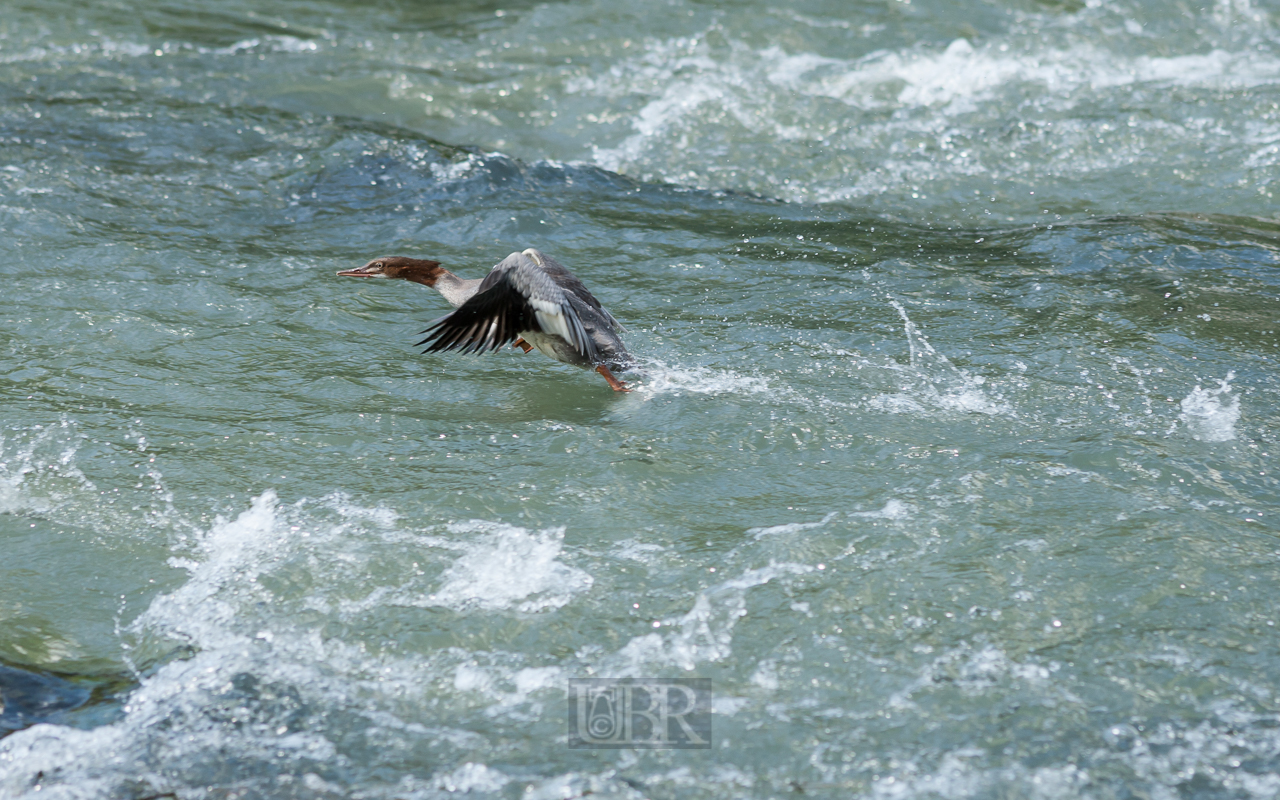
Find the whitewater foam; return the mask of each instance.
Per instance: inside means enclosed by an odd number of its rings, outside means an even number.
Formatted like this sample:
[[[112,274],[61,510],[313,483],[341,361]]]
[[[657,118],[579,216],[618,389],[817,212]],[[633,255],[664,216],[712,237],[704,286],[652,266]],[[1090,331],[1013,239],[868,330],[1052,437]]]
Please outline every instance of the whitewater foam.
[[[449,526],[452,533],[480,533],[480,539],[465,545],[465,553],[444,572],[442,585],[428,599],[433,603],[458,610],[515,608],[523,612],[538,612],[564,606],[578,593],[588,590],[594,582],[590,574],[557,561],[563,547],[564,527],[534,532],[508,525],[474,521]]]
[[[0,740],[0,796],[26,798],[45,775],[40,797],[76,797],[164,793],[225,780],[222,753],[233,752],[247,774],[269,761],[274,775],[317,776],[308,785],[322,786],[346,757],[310,715],[347,697],[360,697],[356,713],[367,718],[372,734],[457,738],[466,732],[429,729],[395,714],[406,697],[415,697],[452,665],[455,686],[483,691],[485,713],[534,720],[544,715],[544,707],[530,697],[562,683],[559,666],[476,666],[474,653],[451,647],[428,659],[376,651],[365,642],[325,636],[320,625],[294,623],[301,616],[367,625],[372,611],[402,597],[416,599],[419,607],[448,603],[457,608],[542,610],[558,607],[592,584],[589,575],[558,562],[563,529],[532,531],[479,521],[446,526],[449,537],[399,530],[395,513],[381,507],[362,507],[341,494],[283,505],[273,490],[265,490],[235,517],[216,519],[206,530],[176,545],[170,564],[187,572],[187,580],[176,589],[156,595],[138,617],[118,630],[132,657],[157,666],[142,670],[118,721],[86,731],[51,725],[36,725]],[[437,776],[436,789],[480,792],[507,782],[495,769],[465,765]],[[342,585],[353,570],[384,583],[358,601],[344,600]],[[425,591],[433,580],[414,560],[427,565],[445,563],[440,597],[428,602]],[[368,580],[351,584],[360,592]]]
[[[757,48],[731,38],[714,47],[702,36],[647,42],[643,52],[614,64],[607,72],[568,81],[566,92],[624,106],[640,95],[646,102],[631,114],[631,132],[620,140],[592,143],[594,163],[611,171],[711,188],[733,186],[800,202],[842,201],[883,194],[925,199],[929,185],[971,181],[975,189],[988,192],[991,181],[1043,176],[1084,179],[1101,170],[1124,169],[1145,158],[1152,137],[1162,141],[1161,151],[1192,152],[1208,135],[1236,160],[1260,163],[1275,160],[1271,145],[1280,129],[1271,118],[1250,123],[1267,147],[1236,153],[1238,132],[1176,110],[1174,120],[1129,117],[1133,97],[1150,91],[1233,92],[1273,85],[1280,77],[1280,59],[1252,49],[1180,53],[1119,52],[1061,29],[1048,36],[1011,34],[974,44],[960,37],[946,45],[877,51],[853,60],[785,50],[777,45]],[[985,136],[984,131],[1009,125],[1009,108],[1034,108],[1038,129],[1053,125],[1050,139],[1033,130],[1014,138]],[[791,162],[792,169],[757,169],[745,164],[722,170],[705,154],[737,151],[746,140],[756,144],[750,151],[759,163]],[[1097,115],[1098,106],[1113,108],[1133,135]],[[826,156],[820,161],[802,157],[818,142]],[[1212,186],[1216,178],[1205,172],[1195,178]],[[1265,192],[1269,179],[1260,178],[1255,187]],[[843,114],[831,108],[836,102],[847,107]]]
[[[658,395],[685,392],[708,395],[731,394],[744,394],[749,395],[768,394],[776,392],[765,378],[741,375],[731,370],[696,367],[691,368],[668,365],[659,361],[647,361],[644,366],[644,379],[634,387],[638,393],[646,395]]]
[[[858,512],[849,512],[848,516],[875,519],[901,520],[910,517],[914,510],[912,506],[896,499],[889,499],[881,509],[872,511]]]
[[[749,528],[746,533],[758,539],[768,536],[784,535],[823,527],[835,517],[836,512],[828,513],[821,521],[809,523],[791,523],[762,528]]]
[[[480,763],[467,762],[454,769],[437,775],[433,781],[436,787],[449,793],[469,793],[473,792],[494,793],[502,789],[511,779],[499,771]]]
[[[736,578],[730,578],[698,594],[690,611],[679,618],[655,621],[655,627],[674,629],[667,633],[651,633],[634,637],[617,652],[603,659],[601,665],[603,673],[623,677],[640,677],[655,666],[674,665],[687,671],[695,669],[699,663],[722,661],[732,653],[732,630],[740,618],[746,615],[746,590],[784,576],[811,573],[816,567],[803,564],[784,562],[746,571]]]

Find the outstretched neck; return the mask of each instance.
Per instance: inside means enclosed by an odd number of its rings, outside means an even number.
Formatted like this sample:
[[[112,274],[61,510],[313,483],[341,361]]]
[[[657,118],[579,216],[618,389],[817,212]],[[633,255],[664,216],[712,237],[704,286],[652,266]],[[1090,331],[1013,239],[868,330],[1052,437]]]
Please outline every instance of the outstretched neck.
[[[455,308],[460,306],[477,292],[482,279],[463,279],[446,270],[442,270],[432,285]]]

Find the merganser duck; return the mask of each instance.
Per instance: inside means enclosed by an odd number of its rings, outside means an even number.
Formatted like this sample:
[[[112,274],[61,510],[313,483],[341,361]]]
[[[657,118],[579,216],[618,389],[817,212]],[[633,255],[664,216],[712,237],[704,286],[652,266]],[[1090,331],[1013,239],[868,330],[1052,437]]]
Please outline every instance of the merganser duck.
[[[579,280],[562,265],[534,248],[509,254],[482,279],[463,279],[441,267],[437,261],[395,256],[377,258],[356,269],[338,271],[338,276],[404,279],[436,289],[457,310],[433,322],[423,333],[430,334],[417,345],[429,344],[424,353],[458,349],[465,353],[491,351],[510,342],[528,352],[535,349],[558,361],[599,372],[615,392],[631,391],[611,373],[610,366],[626,371],[636,363],[616,334],[624,329]]]

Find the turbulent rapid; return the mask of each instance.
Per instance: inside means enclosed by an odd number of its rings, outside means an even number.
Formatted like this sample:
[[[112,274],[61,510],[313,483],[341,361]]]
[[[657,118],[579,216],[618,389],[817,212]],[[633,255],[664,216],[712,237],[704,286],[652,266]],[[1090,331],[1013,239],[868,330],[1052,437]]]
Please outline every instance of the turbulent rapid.
[[[456,8],[343,2],[13,6],[0,16],[0,266],[0,798],[426,798],[467,797],[1270,798],[1280,790],[1276,445],[1280,340],[1280,39],[1275,6],[1238,0],[1195,9],[1164,2],[768,4],[721,6],[680,1],[621,5],[589,2]],[[421,285],[334,277],[383,252],[433,260],[470,277],[529,247],[566,264],[623,324],[639,376],[617,395],[596,375],[517,351],[421,354],[413,342],[450,304]],[[589,681],[711,681],[707,748],[579,747],[573,688]]]

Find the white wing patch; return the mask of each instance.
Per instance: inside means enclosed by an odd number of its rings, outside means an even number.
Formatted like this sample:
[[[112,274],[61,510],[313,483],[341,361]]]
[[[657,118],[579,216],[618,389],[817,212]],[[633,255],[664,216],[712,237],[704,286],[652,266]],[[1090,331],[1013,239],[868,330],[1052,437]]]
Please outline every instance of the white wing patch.
[[[543,334],[561,339],[581,355],[589,359],[596,358],[596,349],[576,311],[572,304],[573,298],[562,290],[548,274],[543,271],[545,260],[538,251],[531,248],[520,254],[513,254],[509,258],[524,259],[517,266],[507,268],[515,290],[524,297],[533,314],[537,326]]]
[[[535,301],[535,315],[539,325],[543,332],[559,336],[572,345],[576,339],[571,335],[568,323],[563,314],[557,309],[550,311],[545,311],[539,306],[544,305]]]

